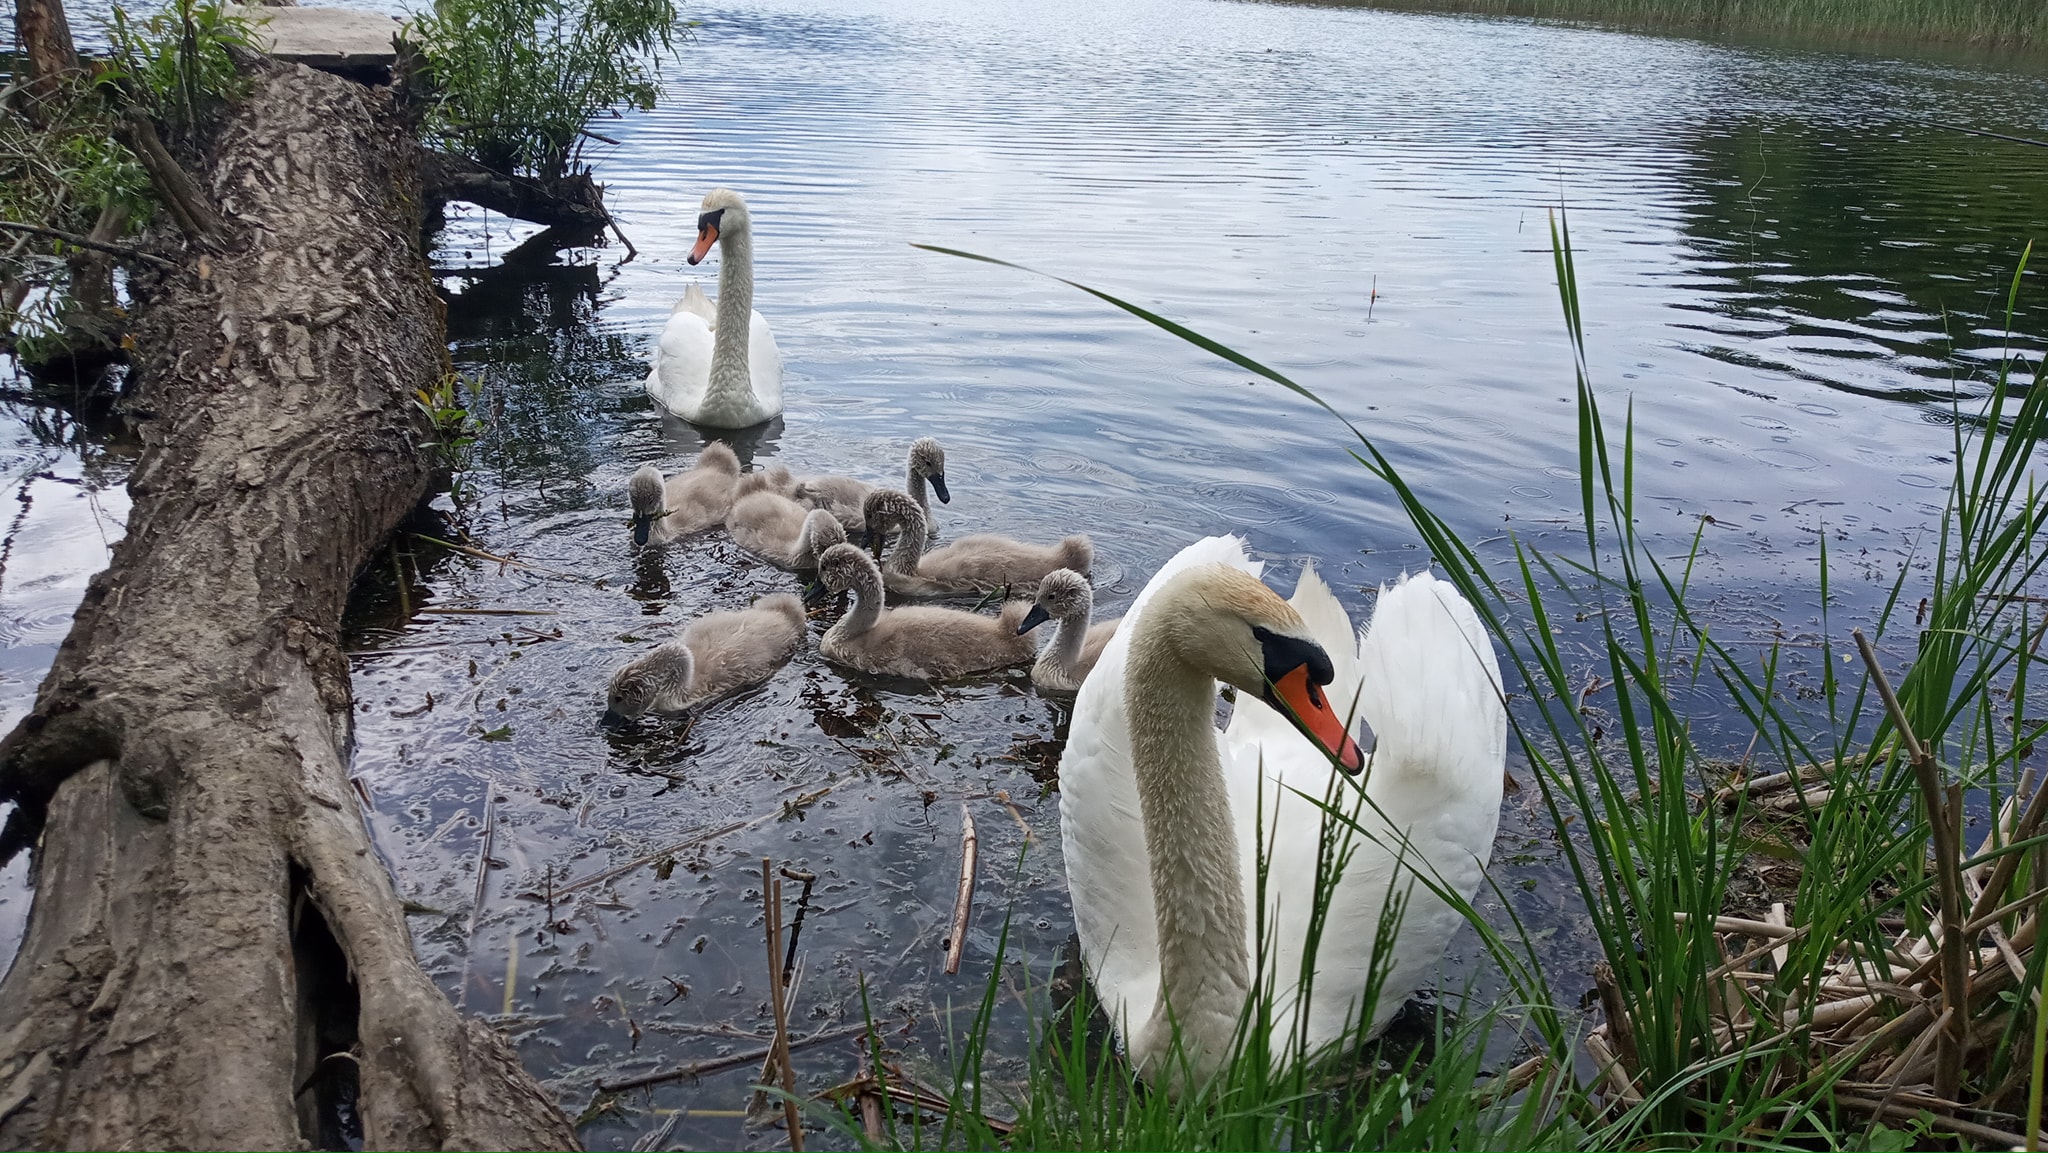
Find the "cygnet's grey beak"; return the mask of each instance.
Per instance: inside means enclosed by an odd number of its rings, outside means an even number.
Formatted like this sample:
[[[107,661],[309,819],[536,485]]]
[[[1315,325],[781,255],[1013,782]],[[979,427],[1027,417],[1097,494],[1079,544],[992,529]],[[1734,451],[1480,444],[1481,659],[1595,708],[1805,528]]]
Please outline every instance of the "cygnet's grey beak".
[[[607,707],[599,723],[602,728],[615,731],[631,727],[632,721],[615,710]]]
[[[647,546],[651,533],[651,526],[655,518],[653,515],[646,515],[636,514],[630,521],[633,540],[636,546]]]
[[[1016,630],[1018,635],[1023,635],[1051,618],[1049,613],[1041,604],[1034,604]]]
[[[943,472],[929,474],[928,479],[934,492],[942,503],[950,503],[950,493]]]
[[[802,599],[804,604],[808,607],[816,607],[824,603],[829,597],[830,593],[821,578],[811,582],[804,587]]]

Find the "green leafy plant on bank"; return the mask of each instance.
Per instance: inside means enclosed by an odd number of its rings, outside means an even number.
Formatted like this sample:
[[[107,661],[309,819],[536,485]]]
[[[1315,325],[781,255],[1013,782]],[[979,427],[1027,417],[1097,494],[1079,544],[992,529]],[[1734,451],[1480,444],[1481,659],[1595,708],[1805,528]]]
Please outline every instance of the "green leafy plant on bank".
[[[194,132],[225,103],[248,92],[249,80],[236,65],[235,52],[257,52],[253,22],[229,11],[225,0],[174,0],[139,18],[117,3],[105,27],[111,45],[114,69],[109,79],[118,79],[123,92],[157,123],[178,132]]]
[[[434,439],[430,443],[438,464],[448,475],[449,494],[459,509],[466,506],[473,495],[469,478],[479,426],[470,406],[470,398],[482,395],[483,377],[465,378],[460,373],[445,373],[433,386],[415,390],[413,405],[428,421]]]
[[[672,55],[679,14],[674,0],[435,0],[432,8],[415,16],[412,27],[426,54],[439,96],[429,127],[448,150],[472,157],[498,173],[556,180],[579,171],[589,123],[619,108],[650,109],[658,93],[660,62]]]
[[[1499,643],[1513,690],[1513,738],[1534,777],[1604,958],[1596,972],[1557,976],[1568,989],[1598,983],[1605,1011],[1570,1030],[1528,939],[1466,912],[1520,1004],[1468,1010],[1469,1026],[1439,1016],[1426,1063],[1394,1058],[1361,1083],[1342,1062],[1309,1079],[1275,1076],[1261,1045],[1245,1045],[1214,1085],[1179,1100],[1133,1088],[1132,1072],[1069,1020],[1032,1038],[1028,1080],[1000,1103],[985,1094],[992,982],[935,1112],[906,1110],[910,1130],[865,1131],[850,1107],[836,1121],[871,1146],[1085,1148],[1365,1147],[1806,1148],[2040,1148],[2044,966],[2038,935],[2048,878],[2041,786],[2024,791],[2022,762],[2048,730],[2028,689],[2045,624],[2029,589],[2042,570],[2048,510],[2028,471],[2048,427],[2048,389],[2021,386],[2003,364],[1978,412],[1953,403],[1953,487],[1929,541],[1900,571],[1874,621],[1837,620],[1825,537],[1817,565],[1823,645],[1803,672],[1819,679],[1817,707],[1793,708],[1791,653],[1777,644],[1735,645],[1687,603],[1702,537],[1676,559],[1664,560],[1639,530],[1632,419],[1611,425],[1587,376],[1583,327],[1569,235],[1560,223],[1552,243],[1577,380],[1580,547],[1546,551],[1515,539],[1505,564],[1489,565],[1431,509],[1388,452],[1354,427],[1356,459],[1393,490],[1439,569],[1476,607]],[[1507,1106],[1477,1086],[1511,1012],[1551,1072]],[[1780,928],[1769,910],[1732,905],[1735,875],[1761,856],[1799,861]],[[1139,306],[1076,283],[1097,297],[1335,412],[1284,374]],[[1874,672],[1847,641],[1852,624],[1876,637],[1897,702],[1881,702]],[[1590,670],[1560,634],[1568,621],[1588,621],[1596,636]],[[1702,748],[1697,723],[1732,716],[1742,729]],[[1966,841],[1950,837],[1966,807],[1986,815]],[[1587,709],[1587,673],[1598,672],[1604,725]],[[1967,952],[1966,996],[1944,972]],[[1739,757],[1744,768],[1732,783],[1716,757]],[[1015,1121],[992,1126],[984,1112],[998,1103]]]

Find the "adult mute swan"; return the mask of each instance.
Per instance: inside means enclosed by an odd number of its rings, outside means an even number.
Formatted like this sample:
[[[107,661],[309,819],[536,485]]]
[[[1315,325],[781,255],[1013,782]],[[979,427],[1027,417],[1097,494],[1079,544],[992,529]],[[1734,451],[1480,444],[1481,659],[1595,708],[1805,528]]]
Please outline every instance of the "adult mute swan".
[[[1468,898],[1480,884],[1499,817],[1506,737],[1495,652],[1471,608],[1446,584],[1422,573],[1385,588],[1363,640],[1320,577],[1305,569],[1291,603],[1264,587],[1239,538],[1214,536],[1183,549],[1147,584],[1079,692],[1059,781],[1065,862],[1084,964],[1133,1062],[1147,1079],[1181,1087],[1168,1067],[1175,1026],[1193,1075],[1202,1078],[1221,1068],[1253,987],[1254,914],[1264,917],[1274,1014],[1267,1041],[1276,1064],[1291,1063],[1299,1028],[1310,1053],[1358,1028],[1377,1033],[1463,921],[1416,879],[1418,871]],[[1301,981],[1324,812],[1293,789],[1354,812],[1373,838],[1352,837],[1355,851],[1329,899],[1306,1006]],[[1370,1019],[1359,1023],[1382,908],[1392,894],[1408,899],[1383,991]],[[1242,690],[1227,732],[1212,727],[1217,678]],[[1366,758],[1344,727],[1354,708],[1377,734],[1377,750]],[[1262,840],[1268,860],[1265,909],[1255,908],[1255,846]],[[1261,809],[1268,817],[1263,839],[1254,826]],[[1331,756],[1341,764],[1356,780],[1337,777]]]
[[[719,296],[715,306],[694,282],[674,308],[656,347],[645,390],[663,409],[694,424],[718,428],[743,428],[765,421],[783,412],[782,361],[768,322],[753,310],[754,285],[751,225],[746,203],[737,192],[719,187],[703,197],[698,220],[698,238],[687,260],[698,265],[715,242],[720,247]]]

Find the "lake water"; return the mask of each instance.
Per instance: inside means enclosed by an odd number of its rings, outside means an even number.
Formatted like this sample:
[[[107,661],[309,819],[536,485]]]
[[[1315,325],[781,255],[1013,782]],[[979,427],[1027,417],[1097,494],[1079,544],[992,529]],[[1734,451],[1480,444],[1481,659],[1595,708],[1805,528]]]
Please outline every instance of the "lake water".
[[[1548,242],[1553,210],[1570,214],[1592,376],[1615,418],[1634,405],[1640,526],[1663,556],[1681,555],[1710,515],[1695,583],[1722,636],[1748,643],[1810,638],[1818,617],[1817,544],[1827,534],[1840,615],[1867,619],[1937,510],[1953,453],[1952,402],[1974,412],[2007,348],[2002,299],[2024,243],[2048,229],[2048,153],[1938,126],[2048,136],[2048,76],[2008,63],[1839,54],[1504,21],[1213,0],[940,4],[907,0],[773,0],[744,7],[700,6],[659,110],[609,123],[597,173],[639,258],[611,246],[530,275],[475,275],[532,229],[471,214],[454,220],[439,253],[458,364],[486,381],[466,525],[476,546],[531,567],[504,566],[414,540],[373,564],[353,615],[360,774],[377,842],[411,901],[420,953],[453,997],[504,1025],[574,1115],[598,1080],[754,1048],[767,1019],[760,857],[815,872],[794,1025],[801,1033],[860,1020],[862,996],[911,1067],[930,1066],[987,987],[998,932],[1010,928],[1001,1068],[1014,1068],[1072,925],[1063,885],[1052,771],[1063,712],[1012,677],[926,690],[850,676],[806,653],[764,688],[682,724],[610,734],[597,726],[607,671],[698,613],[792,585],[717,535],[637,557],[627,541],[624,479],[643,462],[685,466],[703,441],[641,392],[648,341],[696,270],[684,265],[699,197],[718,183],[745,191],[757,222],[757,308],[773,322],[789,369],[784,420],[732,440],[752,462],[894,477],[909,439],[937,435],[949,451],[944,530],[1094,536],[1099,606],[1114,614],[1164,558],[1202,534],[1243,532],[1282,587],[1312,558],[1361,620],[1376,584],[1428,562],[1390,494],[1351,459],[1343,426],[1306,403],[1059,283],[910,248],[929,242],[1016,260],[1125,296],[1283,369],[1359,425],[1484,558],[1505,560],[1511,538],[1572,551],[1578,495],[1571,365]],[[19,499],[0,558],[0,707],[23,714],[85,581],[121,531],[123,452],[17,400],[7,408],[5,480]],[[628,1095],[583,1130],[592,1148],[624,1147],[660,1129],[682,1146],[772,1145],[781,1134],[744,1121],[751,1067]],[[1493,875],[1561,958],[1586,949],[1533,788],[1508,798]],[[963,804],[979,826],[983,877],[962,973],[942,974]],[[799,1055],[800,1086],[819,1090],[854,1070],[850,1045],[835,1041]],[[2025,382],[2040,362],[2039,278],[2030,273],[2013,342]],[[0,900],[9,943],[26,908],[17,865]],[[1439,982],[1454,994],[1477,969],[1466,937]],[[1561,997],[1586,982],[1564,963]]]

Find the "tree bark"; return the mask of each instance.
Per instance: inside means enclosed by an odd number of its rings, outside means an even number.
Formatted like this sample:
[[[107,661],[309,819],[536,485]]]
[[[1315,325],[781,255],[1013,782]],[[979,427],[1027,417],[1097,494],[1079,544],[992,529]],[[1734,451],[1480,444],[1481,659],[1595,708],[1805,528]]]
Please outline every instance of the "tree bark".
[[[0,987],[0,1145],[11,1148],[340,1148],[351,1107],[366,1148],[574,1148],[574,1131],[495,1031],[459,1015],[419,968],[389,877],[371,844],[347,777],[351,690],[336,631],[354,574],[428,489],[427,429],[409,402],[446,364],[440,314],[416,243],[420,199],[414,134],[382,93],[298,66],[260,65],[253,94],[229,116],[198,183],[222,212],[222,246],[211,254],[186,246],[181,271],[137,273],[136,394],[128,405],[144,439],[127,536],[89,590],[30,716],[0,743],[0,798],[15,802],[0,856],[36,844],[36,898],[21,951]]]
[[[36,125],[43,123],[38,105],[61,89],[64,74],[79,69],[80,64],[62,0],[15,0],[16,30],[26,63],[26,83],[23,90],[22,110]]]

